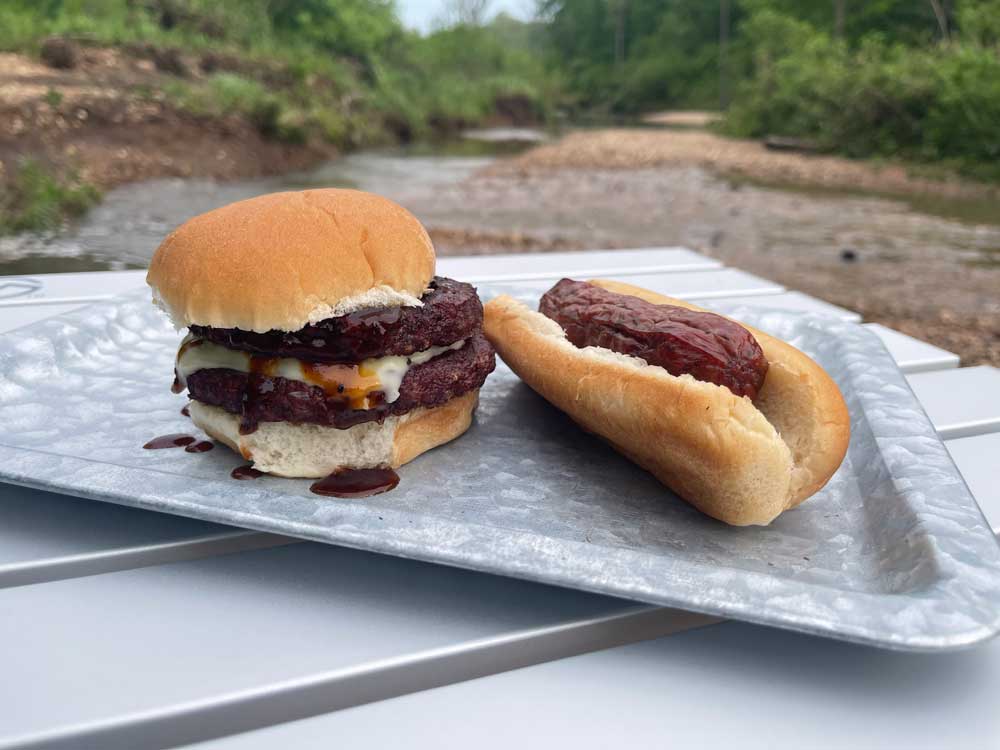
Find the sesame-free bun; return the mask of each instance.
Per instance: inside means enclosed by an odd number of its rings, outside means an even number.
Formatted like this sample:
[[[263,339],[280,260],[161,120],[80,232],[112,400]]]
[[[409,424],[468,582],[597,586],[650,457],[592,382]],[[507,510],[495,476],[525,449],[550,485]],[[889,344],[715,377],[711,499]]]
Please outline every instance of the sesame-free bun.
[[[478,402],[478,389],[450,399],[439,407],[419,408],[405,414],[386,418],[382,423],[376,421],[364,422],[346,429],[303,423],[277,422],[261,422],[254,432],[244,435],[239,432],[239,417],[220,408],[192,400],[188,406],[193,423],[213,438],[225,444],[251,462],[254,468],[273,475],[297,478],[323,477],[342,469],[399,467],[427,451],[460,436],[467,430]]]
[[[153,256],[147,277],[157,303],[167,311],[176,326],[200,325],[263,332],[274,329],[295,332],[310,323],[365,307],[418,304],[434,274],[435,258],[432,243],[420,222],[404,208],[380,196],[355,190],[320,189],[275,193],[237,202],[195,217],[170,233]]]
[[[577,348],[556,322],[505,295],[486,304],[484,332],[502,358],[520,378],[585,429],[600,436],[705,514],[733,525],[764,525],[817,492],[832,477],[846,454],[850,432],[848,411],[836,384],[819,365],[795,347],[750,327],[770,365],[757,401],[735,395],[726,387],[696,379],[688,374],[676,376],[641,359],[598,347]],[[700,310],[696,306],[630,285],[612,281],[594,280],[595,285],[652,302]]]

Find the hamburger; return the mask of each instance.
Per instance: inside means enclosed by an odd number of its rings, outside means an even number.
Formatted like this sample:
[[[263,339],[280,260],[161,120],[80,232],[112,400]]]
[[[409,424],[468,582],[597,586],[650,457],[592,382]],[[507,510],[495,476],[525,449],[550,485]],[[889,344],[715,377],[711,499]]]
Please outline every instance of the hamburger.
[[[354,190],[324,189],[270,194],[238,202],[195,217],[171,233],[154,253],[147,277],[155,303],[169,315],[176,327],[189,329],[179,348],[175,366],[175,391],[188,390],[190,417],[199,428],[252,462],[255,470],[287,477],[321,477],[347,469],[395,468],[467,431],[478,402],[478,390],[495,366],[494,350],[482,333],[483,309],[473,286],[435,275],[435,253],[426,231],[411,213],[383,197]]]

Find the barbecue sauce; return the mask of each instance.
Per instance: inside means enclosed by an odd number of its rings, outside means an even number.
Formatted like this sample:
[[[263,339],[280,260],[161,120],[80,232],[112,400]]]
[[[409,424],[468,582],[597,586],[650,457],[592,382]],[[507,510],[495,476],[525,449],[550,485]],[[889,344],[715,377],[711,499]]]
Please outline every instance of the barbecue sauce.
[[[394,470],[386,468],[378,469],[349,469],[336,472],[312,484],[310,488],[314,494],[344,498],[361,498],[389,491],[395,488],[399,482],[399,476]]]
[[[185,405],[181,410],[180,412],[182,416],[190,417],[189,405]]]
[[[169,434],[157,437],[143,445],[143,448],[152,450],[159,449],[177,448],[191,445],[196,442],[196,437],[179,433],[174,434]]]
[[[190,444],[185,447],[185,451],[191,453],[202,453],[214,449],[214,443],[210,441],[200,441],[195,443]]]
[[[384,394],[380,389],[380,384],[376,374],[367,372],[361,365],[341,364],[325,364],[302,361],[300,364],[305,381],[314,386],[322,388],[328,398],[332,399],[340,410],[365,410],[375,407],[384,400]],[[257,411],[254,407],[258,395],[271,392],[275,387],[273,378],[279,377],[280,358],[252,355],[250,359],[247,383],[242,396],[242,412],[239,430],[240,434],[250,434],[258,429]]]
[[[230,474],[231,478],[238,480],[246,480],[259,478],[265,473],[255,469],[249,464],[235,467]]]

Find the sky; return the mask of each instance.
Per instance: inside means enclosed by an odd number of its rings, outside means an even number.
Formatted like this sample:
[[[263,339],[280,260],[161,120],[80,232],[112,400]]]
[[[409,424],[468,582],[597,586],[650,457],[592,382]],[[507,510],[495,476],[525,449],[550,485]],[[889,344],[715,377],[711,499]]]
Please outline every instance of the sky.
[[[431,29],[436,19],[440,17],[446,4],[447,0],[396,0],[399,15],[406,26],[425,32]],[[489,6],[489,12],[491,16],[499,12],[504,11],[517,18],[526,19],[530,18],[535,4],[534,0],[492,0]]]

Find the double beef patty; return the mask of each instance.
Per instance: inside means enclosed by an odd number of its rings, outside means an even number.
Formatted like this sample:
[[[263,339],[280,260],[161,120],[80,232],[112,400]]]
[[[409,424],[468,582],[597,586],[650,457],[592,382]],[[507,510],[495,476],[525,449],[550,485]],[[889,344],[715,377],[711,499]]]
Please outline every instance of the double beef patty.
[[[380,403],[369,409],[351,409],[346,399],[329,396],[321,387],[283,378],[252,375],[228,369],[205,369],[194,372],[186,380],[191,398],[242,416],[241,430],[244,434],[254,431],[261,421],[282,421],[320,424],[344,429],[366,421],[382,422],[386,417],[404,414],[418,407],[437,407],[454,397],[480,387],[495,367],[495,356],[493,348],[480,332],[468,339],[464,346],[409,369],[402,382],[399,397],[392,403]]]
[[[382,422],[386,417],[404,414],[416,408],[438,406],[455,397],[480,387],[495,367],[495,351],[482,334],[482,307],[473,286],[440,277],[434,279],[421,307],[368,310],[326,320],[292,333],[276,331],[260,334],[233,329],[219,329],[196,326],[190,328],[197,335],[226,347],[268,357],[292,357],[307,361],[330,363],[356,363],[364,359],[393,354],[406,355],[435,346],[446,346],[465,338],[465,345],[407,370],[396,402],[382,402],[369,409],[351,409],[347,399],[329,395],[322,388],[298,381],[217,368],[195,371],[186,380],[191,398],[241,416],[241,433],[253,432],[262,421],[282,421],[319,424],[343,429],[368,421]]]

